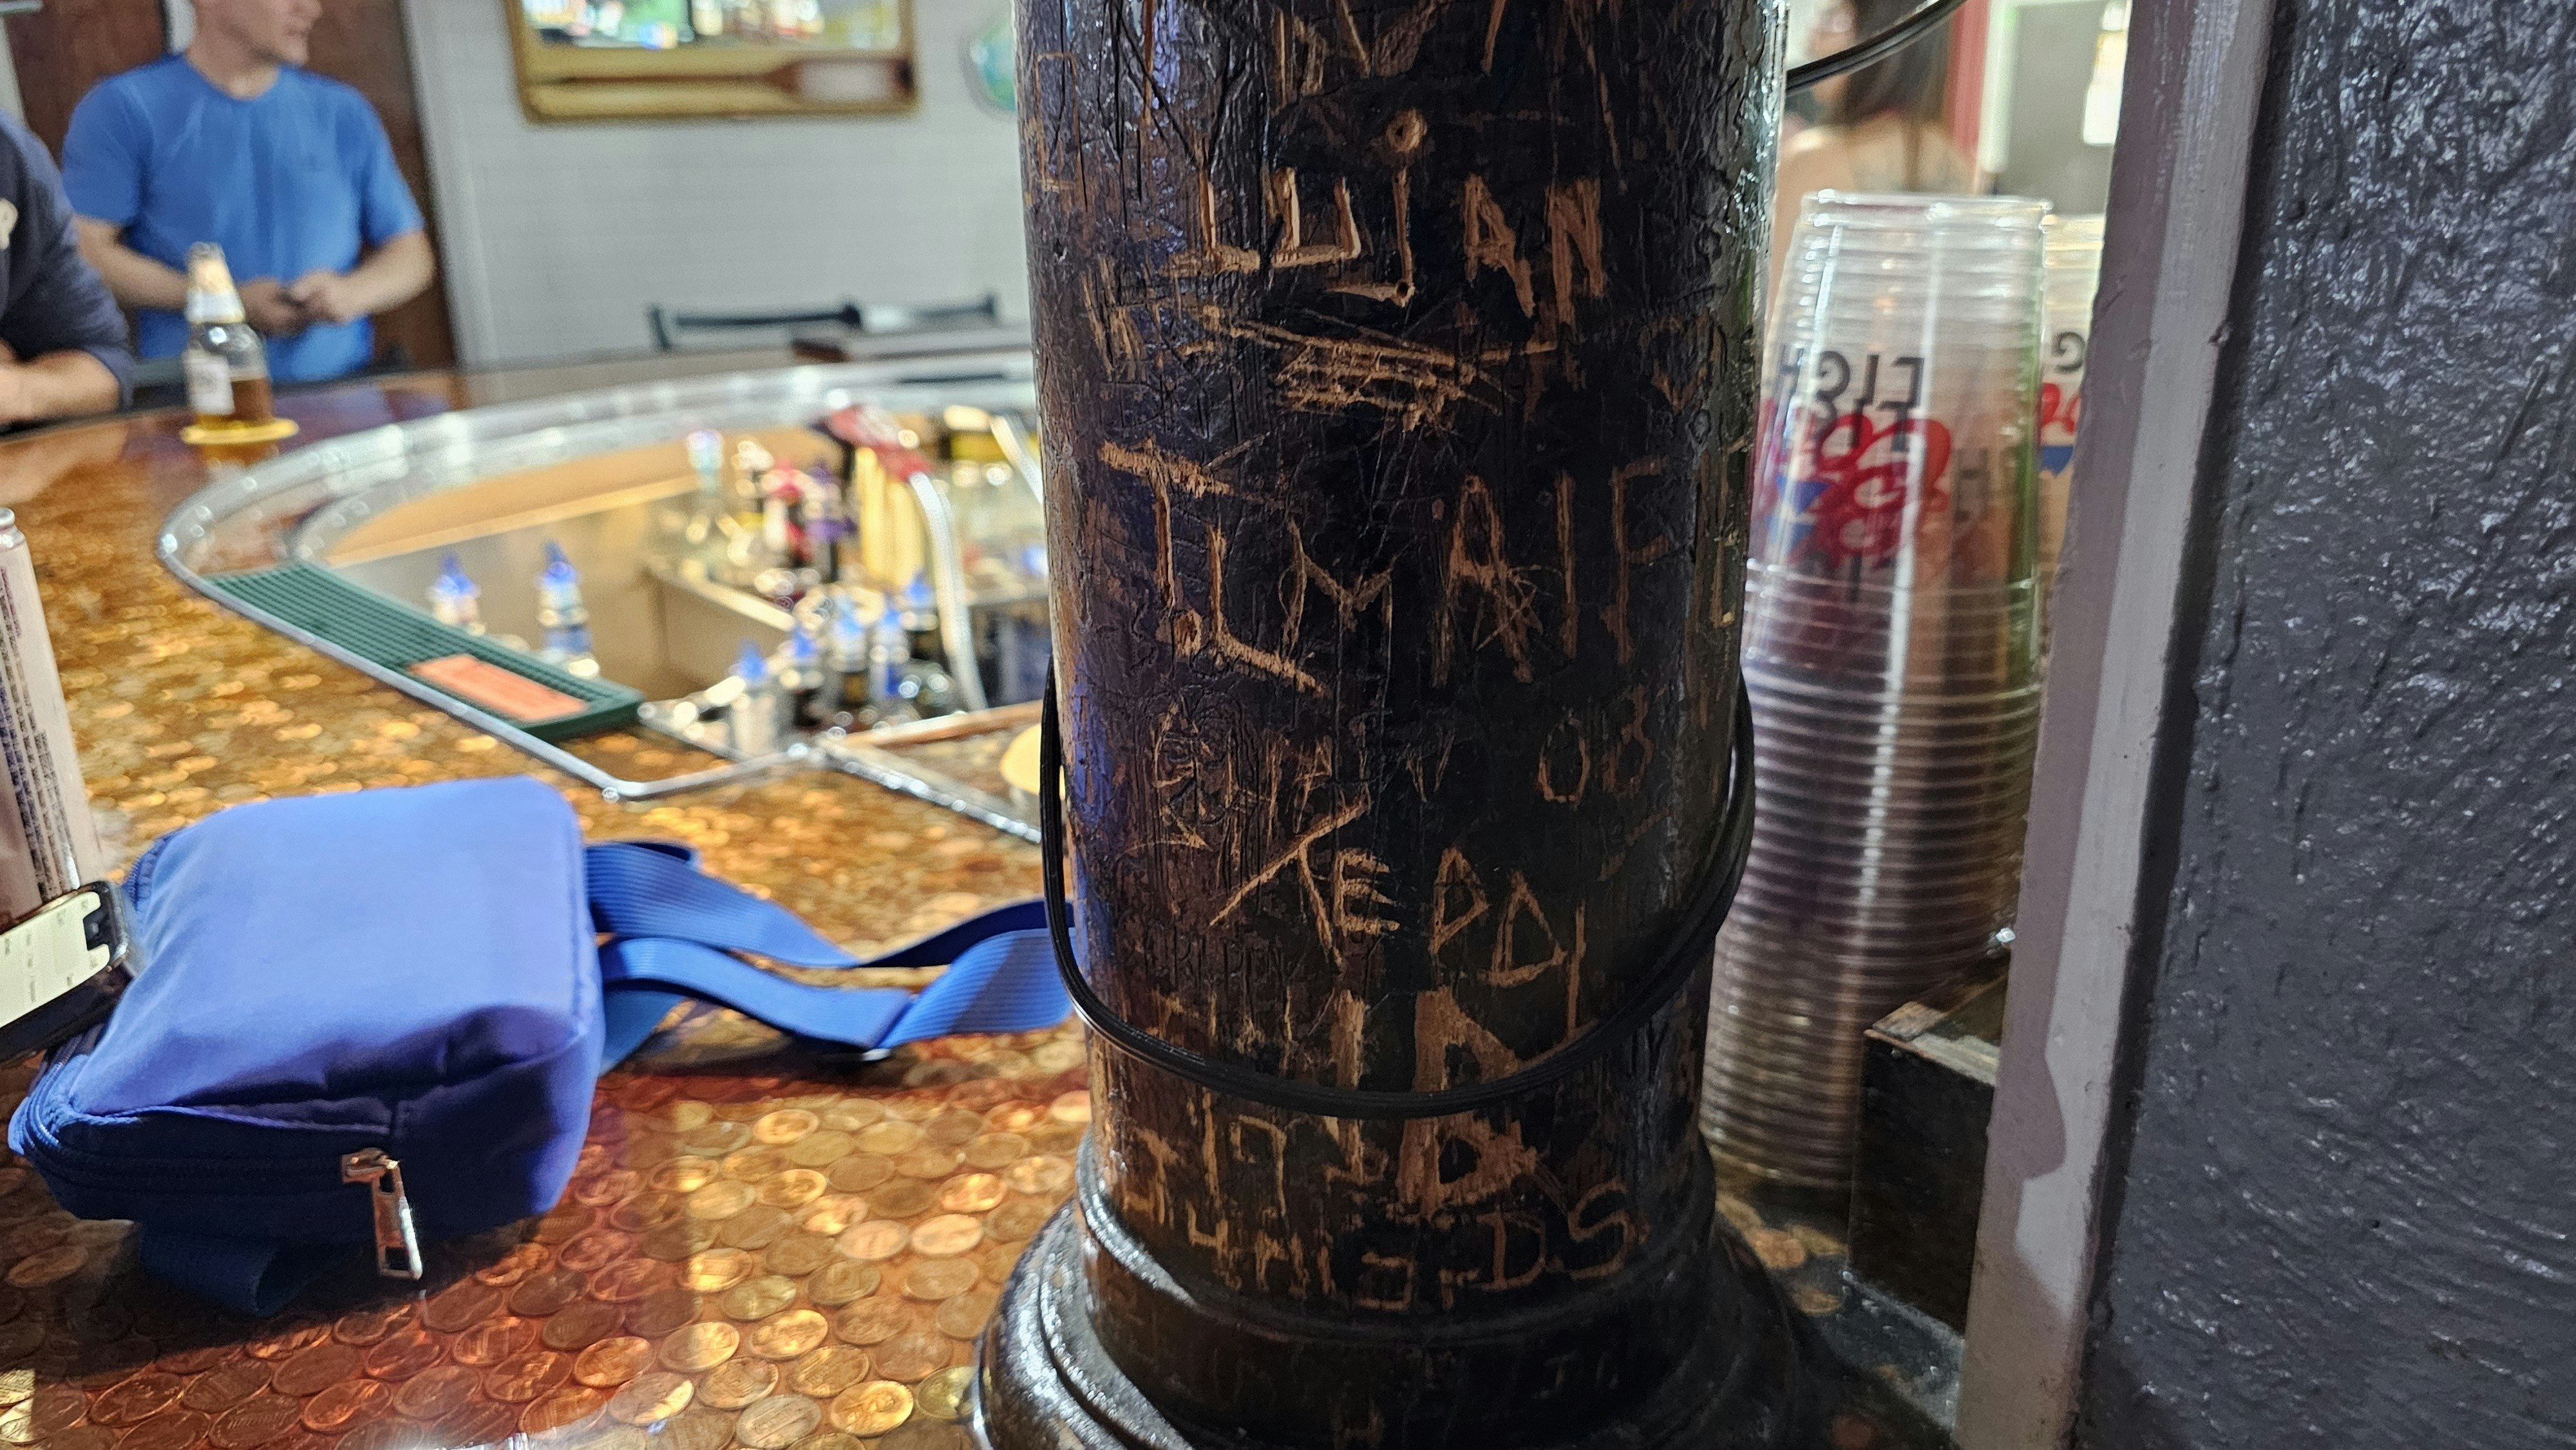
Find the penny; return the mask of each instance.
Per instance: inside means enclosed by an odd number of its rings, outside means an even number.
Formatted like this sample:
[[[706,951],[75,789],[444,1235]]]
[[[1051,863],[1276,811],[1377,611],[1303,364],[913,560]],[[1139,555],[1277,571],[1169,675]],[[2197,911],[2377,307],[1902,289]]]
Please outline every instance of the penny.
[[[591,1226],[593,1217],[589,1209],[577,1203],[563,1201],[539,1219],[532,1234],[536,1243],[552,1246],[567,1242]]]
[[[841,1235],[836,1243],[836,1250],[845,1257],[864,1262],[888,1259],[901,1251],[909,1241],[910,1233],[902,1224],[883,1219],[874,1219],[851,1228]]]
[[[583,1350],[574,1363],[572,1375],[575,1382],[594,1387],[613,1387],[627,1382],[643,1371],[655,1359],[654,1345],[645,1339],[633,1336],[618,1336],[597,1341]]]
[[[966,1257],[977,1265],[986,1281],[995,1284],[1008,1282],[1026,1244],[1019,1242],[996,1242],[987,1243]]]
[[[187,1450],[201,1443],[208,1432],[211,1422],[206,1415],[185,1409],[170,1409],[127,1429],[117,1443],[118,1450]]]
[[[522,1243],[512,1247],[498,1259],[475,1272],[473,1278],[483,1284],[504,1287],[515,1285],[546,1265],[551,1255],[542,1245]]]
[[[704,1403],[702,1392],[698,1404],[657,1428],[651,1450],[723,1450],[733,1442],[734,1415],[698,1407]]]
[[[964,1162],[962,1151],[954,1148],[925,1144],[895,1156],[893,1162],[897,1173],[907,1178],[935,1180],[945,1178]]]
[[[881,1120],[886,1115],[883,1105],[871,1098],[851,1098],[838,1101],[821,1111],[823,1129],[844,1131],[861,1129]]]
[[[890,1380],[880,1379],[855,1386],[835,1397],[828,1408],[829,1419],[840,1430],[859,1436],[880,1435],[902,1424],[913,1412],[913,1394],[905,1385]]]
[[[825,1170],[827,1179],[834,1190],[844,1192],[865,1192],[883,1183],[893,1175],[891,1160],[882,1155],[860,1152],[840,1159]]]
[[[617,1333],[623,1326],[624,1313],[618,1306],[586,1300],[569,1305],[546,1320],[541,1333],[541,1342],[548,1348],[569,1352],[580,1350],[599,1340]]]
[[[736,1421],[734,1433],[737,1441],[753,1450],[782,1450],[818,1427],[823,1417],[823,1407],[802,1394],[773,1396],[755,1403],[742,1411]]]
[[[688,1407],[695,1391],[692,1382],[682,1375],[661,1371],[652,1371],[639,1376],[615,1393],[607,1403],[609,1417],[626,1424],[648,1425],[669,1419]]]
[[[21,1260],[10,1268],[5,1277],[8,1284],[22,1288],[38,1287],[59,1282],[78,1272],[88,1259],[88,1249],[69,1243],[38,1251]]]
[[[768,1361],[757,1359],[728,1360],[700,1378],[697,1398],[718,1409],[737,1410],[774,1393],[780,1377],[778,1367]]]
[[[365,1347],[379,1342],[409,1321],[415,1306],[408,1301],[387,1306],[354,1311],[342,1315],[333,1326],[333,1337],[346,1344]]]
[[[923,1135],[921,1129],[911,1123],[898,1120],[888,1120],[872,1125],[856,1135],[857,1146],[864,1151],[891,1156],[917,1146]]]
[[[266,1388],[272,1367],[257,1360],[221,1365],[206,1370],[189,1383],[179,1399],[186,1408],[216,1415]]]
[[[970,1442],[964,1429],[957,1424],[921,1418],[917,1418],[879,1440],[877,1450],[969,1450]]]
[[[981,1333],[998,1303],[998,1291],[980,1289],[960,1293],[941,1303],[933,1318],[934,1327],[955,1339],[972,1340]]]
[[[474,1400],[442,1419],[438,1426],[440,1444],[468,1446],[486,1446],[497,1445],[512,1438],[523,1408],[509,1403]]]
[[[901,1179],[883,1185],[871,1195],[871,1212],[888,1218],[899,1219],[910,1218],[927,1212],[936,1204],[937,1190],[933,1184],[915,1179]]]
[[[888,1299],[866,1299],[842,1311],[836,1325],[836,1334],[844,1342],[871,1347],[893,1338],[911,1324],[913,1312],[900,1301]]]
[[[743,1321],[763,1319],[792,1304],[797,1292],[795,1282],[781,1275],[764,1275],[746,1281],[725,1293],[719,1301],[719,1308],[730,1318]]]
[[[1088,1090],[1073,1090],[1061,1094],[1050,1102],[1048,1109],[1049,1117],[1059,1122],[1073,1124],[1087,1124],[1091,1118],[1091,1105]]]
[[[725,1177],[756,1186],[790,1167],[784,1151],[773,1147],[759,1147],[745,1150],[728,1155],[722,1165]]]
[[[922,1125],[925,1137],[932,1142],[951,1147],[959,1146],[983,1132],[986,1126],[980,1113],[952,1106],[938,1113]]]
[[[689,1325],[665,1337],[659,1348],[658,1361],[668,1369],[689,1373],[710,1369],[730,1358],[739,1346],[741,1333],[730,1323],[706,1322]]]
[[[0,1416],[0,1438],[19,1444],[45,1441],[71,1428],[80,1421],[87,1407],[87,1398],[80,1389],[66,1385],[49,1385],[38,1389],[29,1399]]]
[[[787,1147],[787,1161],[793,1166],[817,1169],[826,1168],[855,1149],[855,1137],[849,1132],[830,1129],[824,1129],[806,1135]]]
[[[283,1325],[267,1334],[254,1338],[244,1345],[244,1352],[256,1360],[279,1361],[329,1338],[329,1325],[301,1323]]]
[[[916,1252],[931,1258],[949,1258],[965,1253],[982,1242],[983,1226],[980,1221],[961,1212],[952,1212],[929,1218],[911,1230],[911,1245]]]
[[[756,1263],[752,1256],[739,1249],[727,1248],[709,1250],[690,1256],[683,1267],[681,1283],[687,1288],[703,1293],[719,1292],[729,1288],[750,1276]]]
[[[451,1364],[434,1368],[407,1381],[393,1395],[393,1405],[397,1412],[414,1420],[434,1422],[457,1410],[469,1399],[480,1378],[477,1370],[467,1366]]]
[[[747,1249],[762,1249],[789,1233],[793,1226],[793,1217],[785,1208],[756,1204],[722,1222],[717,1235],[719,1243],[732,1247]]]
[[[867,1450],[867,1443],[857,1437],[841,1431],[818,1431],[797,1441],[789,1450]]]
[[[1008,1102],[988,1110],[985,1116],[988,1127],[997,1132],[1019,1133],[1043,1121],[1045,1116],[1043,1108],[1023,1102]]]
[[[512,1316],[502,1315],[479,1323],[458,1334],[449,1344],[450,1356],[459,1364],[476,1367],[488,1367],[511,1355],[530,1348],[538,1333],[537,1322]]]
[[[1051,1156],[1040,1156],[1022,1160],[1010,1166],[1002,1175],[1007,1185],[1016,1192],[1042,1196],[1059,1194],[1071,1186],[1073,1175],[1072,1165],[1063,1158]]]
[[[719,1174],[718,1160],[684,1156],[656,1166],[648,1179],[651,1188],[661,1193],[685,1195],[714,1180]]]
[[[627,1327],[636,1334],[649,1338],[656,1338],[690,1322],[699,1312],[702,1300],[697,1293],[681,1286],[670,1286],[650,1292],[628,1309]]]
[[[624,1304],[643,1298],[668,1276],[650,1260],[622,1259],[602,1266],[590,1275],[586,1283],[586,1291],[590,1297],[604,1302]]]
[[[989,1238],[1009,1242],[1016,1242],[1028,1238],[1052,1216],[1055,1209],[1037,1199],[1021,1198],[1007,1201],[995,1208],[985,1219],[986,1232]]]
[[[499,1310],[507,1296],[505,1289],[485,1285],[470,1279],[457,1283],[431,1296],[423,1305],[420,1322],[429,1329],[453,1334],[482,1320]]]
[[[799,1357],[819,1345],[830,1335],[830,1324],[824,1315],[812,1309],[794,1309],[766,1318],[752,1330],[748,1342],[752,1353],[764,1359],[783,1360]]]
[[[798,1208],[827,1192],[829,1182],[823,1174],[809,1168],[788,1168],[773,1175],[760,1185],[759,1196],[761,1203],[783,1209]]]
[[[159,1357],[158,1364],[163,1371],[184,1376],[202,1373],[225,1361],[234,1352],[231,1344],[218,1343],[190,1348],[173,1348]],[[191,1331],[182,1324],[164,1321],[155,1315],[154,1331],[161,1335],[186,1336]],[[0,1404],[11,1403],[5,1396],[5,1387],[9,1382],[9,1375],[0,1374]]]
[[[14,1406],[30,1398],[36,1389],[36,1373],[31,1366],[0,1371],[0,1408]],[[169,1361],[165,1356],[164,1365]]]
[[[981,1170],[999,1170],[1018,1160],[1027,1150],[1027,1140],[1016,1132],[997,1132],[983,1133],[967,1141],[962,1148],[966,1164]]]
[[[771,1245],[764,1252],[764,1266],[774,1273],[799,1279],[830,1261],[834,1253],[833,1238],[817,1233],[800,1232],[786,1237]]]
[[[486,1372],[481,1384],[484,1394],[492,1399],[508,1403],[524,1403],[563,1383],[569,1373],[569,1364],[563,1355],[542,1350],[524,1352],[501,1361]]]
[[[378,1378],[393,1380],[405,1379],[441,1362],[446,1356],[445,1346],[438,1338],[417,1328],[400,1331],[364,1352],[363,1365],[366,1372]]]
[[[961,1415],[965,1398],[971,1386],[974,1372],[972,1366],[959,1365],[939,1371],[925,1379],[915,1388],[916,1407],[921,1414],[939,1420],[955,1420]]]
[[[805,1231],[828,1236],[836,1236],[853,1224],[864,1221],[868,1214],[865,1199],[855,1194],[832,1194],[817,1199],[805,1207],[799,1219],[799,1227]]]
[[[333,1341],[301,1351],[280,1363],[272,1379],[271,1387],[279,1394],[300,1398],[313,1394],[326,1386],[360,1374],[361,1354],[357,1348]]]
[[[601,1390],[578,1386],[568,1386],[545,1394],[520,1412],[517,1423],[522,1434],[537,1435],[578,1425],[597,1415],[607,1402],[607,1394]]]
[[[689,1099],[670,1103],[663,1113],[663,1121],[672,1132],[685,1134],[706,1125],[714,1116],[712,1107]]]
[[[170,1407],[185,1389],[187,1382],[176,1375],[148,1370],[129,1377],[100,1394],[88,1406],[88,1416],[93,1424],[114,1427],[136,1424]]]
[[[720,1180],[705,1185],[686,1196],[687,1216],[700,1221],[715,1221],[727,1218],[750,1206],[756,1199],[756,1190],[749,1184],[732,1180]]]
[[[557,1261],[563,1268],[587,1274],[621,1257],[632,1240],[630,1235],[611,1230],[591,1230],[567,1243],[558,1252]]]
[[[799,1393],[827,1399],[868,1378],[873,1359],[866,1350],[848,1345],[831,1344],[817,1347],[797,1361],[789,1377],[789,1386]]]
[[[903,1291],[906,1297],[925,1302],[939,1302],[971,1289],[980,1279],[980,1270],[972,1261],[950,1258],[924,1260],[912,1265],[905,1275]]]
[[[749,1138],[748,1126],[739,1123],[718,1121],[709,1123],[679,1138],[679,1145],[684,1151],[694,1154],[719,1156],[741,1147]]]
[[[514,1287],[507,1302],[511,1312],[523,1317],[542,1318],[558,1312],[580,1295],[586,1285],[585,1275],[570,1270],[552,1269],[535,1275]]]
[[[215,1420],[209,1430],[208,1441],[224,1450],[249,1450],[282,1436],[297,1424],[301,1416],[302,1406],[299,1400],[263,1392],[238,1404]]]
[[[916,1382],[949,1365],[954,1353],[954,1346],[943,1336],[928,1331],[915,1331],[894,1337],[874,1349],[877,1372],[888,1377],[907,1382]]]
[[[422,1428],[397,1419],[379,1419],[356,1427],[340,1437],[334,1444],[334,1450],[422,1450],[424,1438]],[[295,1450],[304,1450],[300,1444]]]
[[[649,1259],[661,1262],[679,1262],[716,1245],[715,1225],[691,1221],[685,1221],[658,1229],[644,1235],[638,1243],[638,1250]]]
[[[944,1094],[934,1091],[916,1089],[895,1094],[880,1100],[890,1116],[917,1123],[927,1120],[947,1106]],[[944,1065],[925,1061],[921,1066],[933,1066]]]
[[[881,1271],[873,1265],[845,1259],[837,1259],[827,1264],[808,1279],[805,1291],[810,1302],[823,1308],[836,1308],[874,1293],[881,1281]]]
[[[577,1180],[571,1193],[576,1202],[595,1207],[612,1205],[640,1190],[644,1181],[642,1175],[630,1169],[618,1169],[596,1176]]]
[[[608,1393],[583,1386],[565,1386],[557,1391],[547,1391],[526,1409],[517,1412],[520,1435],[545,1435],[551,1429],[569,1429],[595,1416],[608,1402]]]
[[[675,1223],[688,1214],[687,1194],[654,1190],[637,1194],[613,1208],[608,1215],[611,1227],[625,1232],[644,1233]]]
[[[306,1401],[303,1407],[301,1421],[305,1427],[318,1433],[338,1433],[356,1424],[381,1418],[385,1409],[397,1400],[396,1391],[383,1381],[362,1378],[344,1381],[326,1388]]]
[[[1046,1121],[1033,1127],[1026,1134],[1033,1151],[1050,1154],[1064,1154],[1073,1151],[1081,1142],[1084,1130],[1077,1125]]]
[[[771,1112],[756,1120],[752,1127],[752,1136],[755,1142],[768,1145],[785,1145],[795,1142],[816,1130],[820,1124],[820,1116],[806,1109],[789,1108]]]

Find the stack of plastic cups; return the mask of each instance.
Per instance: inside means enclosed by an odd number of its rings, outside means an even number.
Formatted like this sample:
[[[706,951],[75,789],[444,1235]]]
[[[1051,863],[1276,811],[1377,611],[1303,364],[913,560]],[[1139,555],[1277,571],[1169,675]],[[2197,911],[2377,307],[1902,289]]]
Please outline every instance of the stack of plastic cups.
[[[1823,194],[1807,199],[1773,311],[1751,540],[1744,665],[1756,723],[1758,815],[1749,869],[1719,940],[1701,1124],[1722,1164],[1738,1175],[1800,1189],[1839,1190],[1849,1184],[1866,1028],[1880,1016],[1986,961],[2013,910],[2039,712],[2034,455],[2044,203],[2024,200]]]
[[[2097,215],[2050,217],[2046,226],[2043,292],[2043,345],[2037,448],[2039,475],[2039,575],[2043,620],[2057,574],[2072,487],[2072,461],[2082,417],[2090,330],[2102,253],[2104,217]]]

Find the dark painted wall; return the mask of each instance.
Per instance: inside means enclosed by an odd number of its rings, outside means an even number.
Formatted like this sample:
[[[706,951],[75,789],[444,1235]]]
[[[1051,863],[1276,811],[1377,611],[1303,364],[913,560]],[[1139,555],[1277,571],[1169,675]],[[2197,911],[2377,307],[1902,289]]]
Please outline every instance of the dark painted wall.
[[[2150,840],[2153,900],[2131,1042],[2080,1443],[2093,1447],[2499,1447],[2576,1444],[2576,747],[2576,51],[2576,7],[2563,0],[2280,0],[2231,343],[2206,452],[2182,660]]]

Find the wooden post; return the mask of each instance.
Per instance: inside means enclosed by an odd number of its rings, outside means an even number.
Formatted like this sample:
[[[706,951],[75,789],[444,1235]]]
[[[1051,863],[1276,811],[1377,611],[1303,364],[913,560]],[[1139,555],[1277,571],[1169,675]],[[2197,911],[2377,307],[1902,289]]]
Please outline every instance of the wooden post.
[[[1289,1080],[1425,1091],[1495,1078],[1549,1055],[1635,995],[1704,879],[1727,769],[1767,196],[1779,102],[1775,6],[1767,0],[1023,0],[1020,97],[1076,868],[1079,954],[1093,987],[1126,1019],[1178,1046]],[[1040,1238],[1008,1294],[988,1352],[982,1423],[998,1446],[1191,1443],[1218,1431],[1278,1446],[1512,1445],[1601,1434],[1767,1444],[1782,1422],[1776,1306],[1713,1224],[1713,1186],[1694,1123],[1706,976],[1600,1063],[1501,1108],[1413,1122],[1318,1118],[1217,1094],[1094,1044],[1094,1123],[1076,1206]]]

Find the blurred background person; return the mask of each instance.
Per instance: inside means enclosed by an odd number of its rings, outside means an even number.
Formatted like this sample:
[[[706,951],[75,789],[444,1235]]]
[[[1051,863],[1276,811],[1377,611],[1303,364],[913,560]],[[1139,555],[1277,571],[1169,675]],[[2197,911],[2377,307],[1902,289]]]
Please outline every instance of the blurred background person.
[[[302,69],[321,0],[196,0],[196,31],[185,51],[102,81],[74,110],[64,144],[64,181],[78,216],[81,247],[120,301],[137,312],[137,347],[144,358],[174,357],[184,346],[185,257],[192,242],[211,241],[224,248],[251,324],[267,337],[271,377],[287,383],[334,379],[364,368],[374,357],[372,317],[418,296],[436,275],[421,211],[398,170],[382,122],[357,90]]]
[[[1987,179],[1951,136],[1947,115],[1951,61],[1950,27],[1945,21],[1934,34],[1858,71],[1813,86],[1815,121],[1784,140],[1778,174],[1771,256],[1773,292],[1803,198],[1822,189],[1882,193],[1970,194],[1983,190]],[[1809,56],[1824,56],[1883,32],[1917,9],[1921,0],[1829,0],[1818,12],[1806,46]]]
[[[114,410],[129,399],[134,365],[124,318],[105,284],[81,255],[61,180],[43,144],[16,119],[0,114],[0,425],[12,427],[42,420]]]

